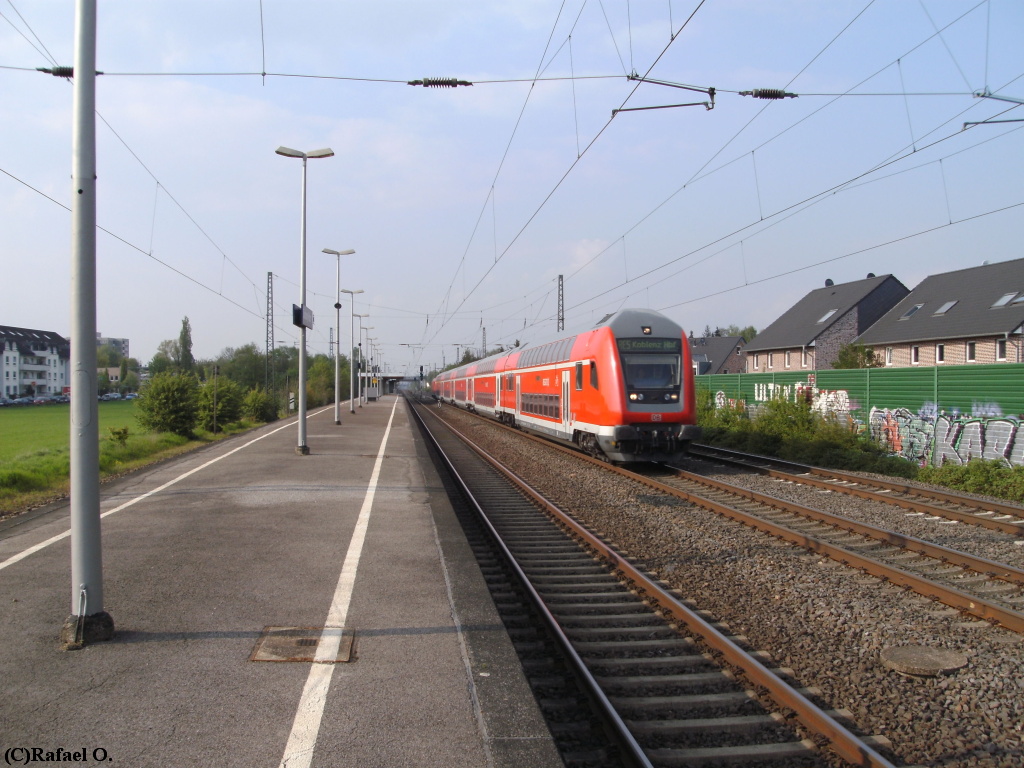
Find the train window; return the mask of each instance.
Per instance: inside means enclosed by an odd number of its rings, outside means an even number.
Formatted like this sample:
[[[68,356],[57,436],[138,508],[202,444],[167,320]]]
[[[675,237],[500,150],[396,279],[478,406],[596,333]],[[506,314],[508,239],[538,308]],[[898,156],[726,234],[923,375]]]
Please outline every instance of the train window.
[[[595,390],[598,389],[598,376],[597,365],[595,360],[590,360],[590,373],[591,385]]]
[[[583,388],[583,363],[578,361],[575,365],[575,389],[580,392]]]

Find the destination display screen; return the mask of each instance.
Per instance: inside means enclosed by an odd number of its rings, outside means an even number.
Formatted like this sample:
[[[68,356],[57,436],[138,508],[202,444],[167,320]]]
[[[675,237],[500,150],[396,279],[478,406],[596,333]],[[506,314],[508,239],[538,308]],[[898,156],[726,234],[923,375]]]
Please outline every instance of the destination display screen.
[[[617,338],[618,350],[625,353],[636,352],[654,352],[677,353],[681,352],[681,338]]]

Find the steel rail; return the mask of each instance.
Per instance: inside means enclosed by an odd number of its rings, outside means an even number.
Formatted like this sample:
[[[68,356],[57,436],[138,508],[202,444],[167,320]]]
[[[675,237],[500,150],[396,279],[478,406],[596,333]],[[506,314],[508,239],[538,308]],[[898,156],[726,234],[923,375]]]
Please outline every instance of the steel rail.
[[[998,605],[977,596],[966,593],[891,566],[883,562],[851,551],[735,508],[636,475],[637,480],[645,483],[651,487],[770,534],[852,567],[858,568],[900,586],[905,586],[922,595],[934,598],[947,605],[957,608],[982,619],[993,621],[1017,633],[1024,633],[1024,614]]]
[[[492,420],[485,420],[497,428],[509,430],[524,437],[612,472],[624,476],[667,494],[684,500],[832,559],[912,590],[981,619],[995,622],[1012,631],[1024,634],[1024,614],[891,566],[878,560],[861,555],[721,503],[677,489],[633,472],[589,456],[577,450],[511,428]]]
[[[1001,502],[985,501],[957,494],[927,489],[895,482],[863,477],[847,472],[820,468],[753,454],[747,454],[714,446],[700,446],[691,451],[692,455],[731,462],[751,469],[759,474],[821,488],[914,510],[921,511],[1018,536],[1024,535],[1024,507]],[[910,499],[902,499],[889,495],[895,493],[994,512],[1017,517],[1016,522],[987,518],[974,513],[958,511]],[[818,477],[832,478],[845,482],[883,489],[885,493],[842,485],[826,480],[819,480]],[[758,462],[794,469],[792,473],[762,465]]]
[[[700,638],[755,684],[765,689],[776,704],[796,712],[802,725],[827,741],[834,752],[852,764],[866,768],[894,768],[892,763],[869,746],[712,625],[681,602],[645,573],[635,567],[601,539],[545,498],[524,480],[487,453],[467,436],[449,424],[448,428],[489,464],[507,478],[557,521],[618,570],[663,611]],[[596,464],[608,468],[607,464],[594,460]]]
[[[739,496],[777,509],[821,522],[900,548],[905,549],[1011,583],[1024,586],[1024,571],[1004,563],[979,557],[910,536],[900,534],[865,523],[861,523],[846,517],[805,506],[798,503],[736,486],[677,468],[669,468],[683,479],[733,495]]]
[[[566,635],[557,619],[551,612],[526,575],[457,469],[417,409],[413,408],[414,413],[447,468],[450,475],[487,530],[531,602],[569,662],[577,679],[584,687],[605,718],[615,739],[623,750],[630,764],[639,768],[654,768],[652,763],[590,672]],[[448,425],[444,425],[492,467],[500,469],[470,441]]]

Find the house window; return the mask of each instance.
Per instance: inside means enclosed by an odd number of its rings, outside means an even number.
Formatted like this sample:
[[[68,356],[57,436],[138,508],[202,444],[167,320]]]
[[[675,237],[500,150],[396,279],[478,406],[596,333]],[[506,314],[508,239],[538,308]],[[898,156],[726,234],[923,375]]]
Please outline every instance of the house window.
[[[806,349],[807,348],[803,348],[801,352],[801,364],[802,368],[808,368],[808,353]]]
[[[892,366],[893,356],[893,348],[888,346],[885,350],[885,366]]]
[[[773,366],[773,353],[768,353],[767,358],[767,368],[772,370]]]
[[[945,303],[938,309],[935,311],[934,316],[944,315],[954,306],[958,303],[958,300],[953,300]]]
[[[966,347],[966,360],[969,362],[976,362],[976,342],[967,342]]]
[[[940,343],[936,345],[936,351],[935,349],[936,359],[936,363],[941,363],[945,362],[944,349],[945,345]]]
[[[1007,345],[1006,338],[996,340],[996,359],[999,361],[1005,361],[1006,359]]]
[[[1018,291],[1013,292],[1005,294],[992,305],[991,304],[991,308],[997,308],[1005,306],[1018,295]]]
[[[834,315],[839,309],[831,309],[816,322],[819,324],[824,323]]]
[[[911,349],[911,360],[912,364],[919,364],[920,360],[920,346],[913,346]]]
[[[923,304],[917,304],[908,309],[899,319],[904,320],[908,319],[916,313],[920,309],[923,307]]]
[[[785,368],[788,368],[787,369],[791,367],[791,355],[790,351],[787,350],[785,353]]]
[[[756,371],[759,367],[759,355],[760,354],[756,353],[753,356],[753,367]]]

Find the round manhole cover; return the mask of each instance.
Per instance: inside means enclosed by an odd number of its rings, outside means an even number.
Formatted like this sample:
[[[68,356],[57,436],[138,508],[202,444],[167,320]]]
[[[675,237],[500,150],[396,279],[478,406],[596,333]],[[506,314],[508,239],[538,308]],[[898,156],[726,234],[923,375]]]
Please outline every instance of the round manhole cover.
[[[903,674],[919,676],[935,676],[951,672],[966,666],[968,659],[964,654],[944,649],[931,648],[923,646],[903,646],[884,649],[881,653],[881,660],[885,666]]]

